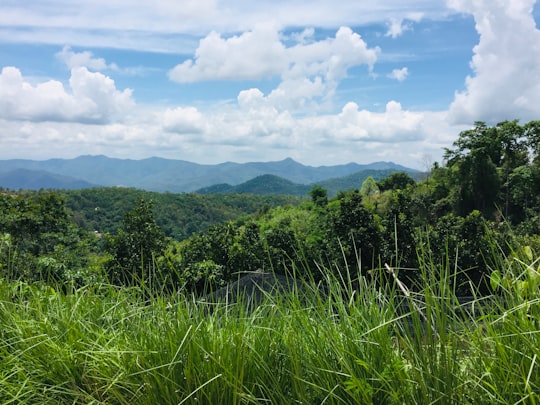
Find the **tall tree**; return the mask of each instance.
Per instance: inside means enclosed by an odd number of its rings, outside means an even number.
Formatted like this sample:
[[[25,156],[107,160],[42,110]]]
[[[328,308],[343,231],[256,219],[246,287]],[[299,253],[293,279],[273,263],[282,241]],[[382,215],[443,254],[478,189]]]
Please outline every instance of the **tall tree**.
[[[312,189],[311,189],[309,193],[314,204],[320,207],[325,207],[328,203],[328,194],[327,190],[319,185],[314,185]]]
[[[340,242],[341,243],[333,248],[338,255],[343,249],[343,256],[347,262],[346,264],[352,268],[360,268],[364,270],[372,269],[376,262],[380,253],[381,241],[381,235],[378,221],[374,217],[373,212],[364,206],[361,194],[356,191],[345,193],[340,193],[337,198],[338,205],[332,205],[331,217],[332,225],[332,239],[335,243]]]
[[[107,245],[107,249],[113,257],[113,261],[109,267],[110,274],[112,281],[121,283],[129,284],[133,281],[145,281],[150,271],[153,267],[154,258],[163,254],[166,245],[165,240],[165,235],[161,229],[156,223],[152,209],[152,202],[141,198],[133,209],[125,213],[122,227],[116,236],[110,238]]]
[[[500,180],[497,167],[501,162],[502,156],[502,146],[496,128],[489,127],[483,122],[476,122],[473,129],[461,132],[458,139],[454,143],[454,149],[446,149],[445,156],[448,165],[452,170],[454,182],[456,201],[455,200],[456,210],[459,215],[465,215],[474,210],[478,210],[488,217],[492,217],[495,211],[500,188]]]
[[[407,173],[402,171],[400,172],[396,172],[391,174],[377,183],[378,187],[380,191],[393,190],[402,190],[406,188],[410,185],[415,185],[415,180]]]
[[[377,183],[372,176],[369,176],[363,181],[360,192],[362,196],[366,198],[369,202],[371,199],[371,197],[379,192],[379,188],[377,184]]]
[[[512,202],[512,198],[510,182],[511,173],[518,167],[528,164],[528,150],[525,138],[525,128],[519,125],[517,120],[513,121],[506,121],[499,123],[496,127],[498,139],[501,144],[502,154],[500,164],[502,180],[501,178],[504,206],[504,211],[506,218],[511,214],[510,210]]]

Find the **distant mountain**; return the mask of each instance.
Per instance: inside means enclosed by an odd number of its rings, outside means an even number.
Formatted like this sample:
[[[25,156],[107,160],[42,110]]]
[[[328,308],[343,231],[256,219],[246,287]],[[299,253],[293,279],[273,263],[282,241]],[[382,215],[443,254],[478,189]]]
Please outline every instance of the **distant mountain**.
[[[0,173],[0,187],[16,190],[23,189],[28,190],[51,189],[80,189],[94,187],[97,185],[85,181],[73,178],[68,176],[64,176],[39,170],[16,169],[6,173]]]
[[[290,158],[274,162],[233,163],[229,162],[213,165],[205,165],[179,160],[152,158],[137,160],[110,158],[102,155],[92,156],[87,155],[71,159],[52,159],[43,161],[25,160],[0,160],[0,174],[8,183],[13,177],[13,172],[20,169],[35,172],[34,187],[48,188],[50,183],[46,181],[40,184],[38,172],[46,172],[50,176],[62,176],[78,181],[105,186],[124,186],[153,191],[189,192],[219,184],[239,185],[262,175],[271,175],[278,176],[291,182],[305,185],[350,175],[365,170],[387,170],[413,172],[415,170],[388,162],[378,162],[364,165],[353,163],[343,165],[314,167],[303,165]]]
[[[327,190],[329,196],[335,196],[338,191],[345,191],[355,189],[360,189],[362,184],[370,175],[375,181],[379,181],[398,171],[391,169],[384,169],[382,170],[362,170],[347,176],[334,178],[306,185],[302,184],[294,183],[281,177],[273,175],[263,175],[235,186],[223,183],[199,189],[195,192],[199,194],[249,193],[254,194],[283,194],[297,196],[307,196],[315,184],[319,185]],[[417,179],[421,176],[415,176],[415,173],[410,173],[411,177]]]
[[[404,171],[408,173],[412,178],[418,181],[423,177],[423,173],[418,171],[399,170],[392,168],[387,168],[383,169],[369,169],[360,171],[346,176],[326,180],[316,183],[327,190],[329,196],[333,196],[337,194],[338,191],[343,191],[361,188],[363,182],[370,176],[376,181],[382,180],[392,174],[392,173]]]
[[[298,196],[306,196],[312,188],[308,185],[305,185],[294,183],[288,180],[278,176],[268,174],[259,176],[238,185],[234,186],[227,184],[220,184],[197,190],[196,192],[200,194],[233,193],[268,194],[282,194]]]

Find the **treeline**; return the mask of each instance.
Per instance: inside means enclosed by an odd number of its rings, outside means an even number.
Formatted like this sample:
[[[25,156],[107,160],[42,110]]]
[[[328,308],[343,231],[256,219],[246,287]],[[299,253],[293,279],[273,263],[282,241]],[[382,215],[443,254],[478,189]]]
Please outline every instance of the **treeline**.
[[[340,193],[330,199],[327,190],[320,186],[313,187],[308,200],[285,198],[274,208],[280,197],[237,195],[202,196],[165,194],[158,195],[126,189],[99,189],[71,192],[65,196],[43,193],[24,195],[3,193],[0,200],[2,204],[0,258],[5,274],[32,279],[49,279],[77,285],[100,280],[122,285],[143,284],[164,291],[184,290],[202,293],[219,287],[243,273],[258,270],[280,273],[293,272],[299,277],[320,278],[326,270],[346,275],[358,273],[385,282],[384,263],[400,270],[400,277],[413,288],[418,277],[417,268],[436,273],[442,268],[453,268],[452,283],[459,294],[486,293],[494,288],[492,272],[498,265],[489,261],[494,250],[504,252],[526,246],[540,252],[540,120],[521,125],[516,121],[506,121],[491,127],[479,122],[470,130],[462,132],[451,148],[446,149],[444,163],[435,165],[424,180],[417,182],[405,173],[395,173],[380,181],[368,178],[355,190]],[[214,197],[219,204],[220,218],[212,208],[194,204]],[[255,213],[230,221],[223,212],[236,216],[233,206]],[[90,236],[84,229],[105,231],[103,237]],[[176,223],[185,225],[181,230],[166,227]],[[186,225],[188,215],[199,227]],[[177,205],[180,201],[186,211],[182,212]],[[67,205],[74,214],[72,222]],[[114,199],[119,192],[124,198]]]

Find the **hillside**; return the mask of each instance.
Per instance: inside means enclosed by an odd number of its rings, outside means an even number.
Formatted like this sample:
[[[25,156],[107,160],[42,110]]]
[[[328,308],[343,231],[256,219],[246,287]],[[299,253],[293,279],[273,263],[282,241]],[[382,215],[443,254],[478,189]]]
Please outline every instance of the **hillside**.
[[[294,183],[281,177],[267,174],[255,177],[255,178],[241,184],[234,186],[227,184],[219,184],[197,190],[196,192],[200,194],[235,193],[266,194],[282,194],[300,196],[306,196],[309,192],[311,188],[309,185],[305,185]]]
[[[138,200],[142,199],[153,202],[156,221],[166,234],[178,240],[183,240],[195,233],[207,230],[210,226],[223,223],[262,210],[282,205],[298,204],[301,200],[292,196],[278,195],[200,195],[192,193],[180,194],[151,192],[129,188],[117,188],[109,187],[74,190],[67,190],[61,193],[65,196],[67,206],[70,210],[72,219],[82,228],[90,231],[109,232],[114,234],[121,225],[125,212],[135,206]]]
[[[340,191],[346,191],[360,188],[362,184],[368,177],[372,177],[375,181],[379,181],[394,173],[402,171],[402,170],[390,169],[372,169],[364,170],[345,176],[326,180],[316,183],[327,190],[329,196],[335,196]],[[403,170],[409,174],[414,180],[420,180],[424,175],[422,172],[414,172]]]
[[[374,181],[379,181],[387,177],[391,174],[398,171],[391,169],[383,170],[363,170],[346,176],[334,178],[310,184],[302,184],[294,183],[281,177],[273,175],[263,175],[235,186],[225,183],[199,189],[195,193],[202,194],[248,193],[257,194],[284,194],[298,196],[307,196],[314,185],[319,185],[327,190],[329,196],[335,196],[338,191],[346,191],[360,188],[362,184],[368,177],[373,177]],[[418,179],[421,173],[409,173]]]
[[[97,185],[89,182],[68,176],[56,174],[41,170],[31,170],[20,168],[4,173],[0,173],[0,187],[16,190],[21,189],[29,190],[50,189],[78,189],[94,187]]]

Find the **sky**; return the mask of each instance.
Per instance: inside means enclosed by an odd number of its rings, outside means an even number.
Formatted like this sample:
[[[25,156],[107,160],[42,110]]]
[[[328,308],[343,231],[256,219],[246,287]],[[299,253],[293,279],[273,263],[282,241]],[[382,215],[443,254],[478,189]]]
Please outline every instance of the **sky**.
[[[154,156],[208,164],[227,162],[278,161],[289,157],[310,166],[389,161],[419,169],[428,169],[434,161],[441,162],[444,150],[477,120],[492,124],[517,118],[522,124],[540,118],[540,7],[535,0],[281,0],[35,0],[0,0],[0,159],[27,159],[72,158],[82,155],[105,155],[118,158],[140,159]]]

